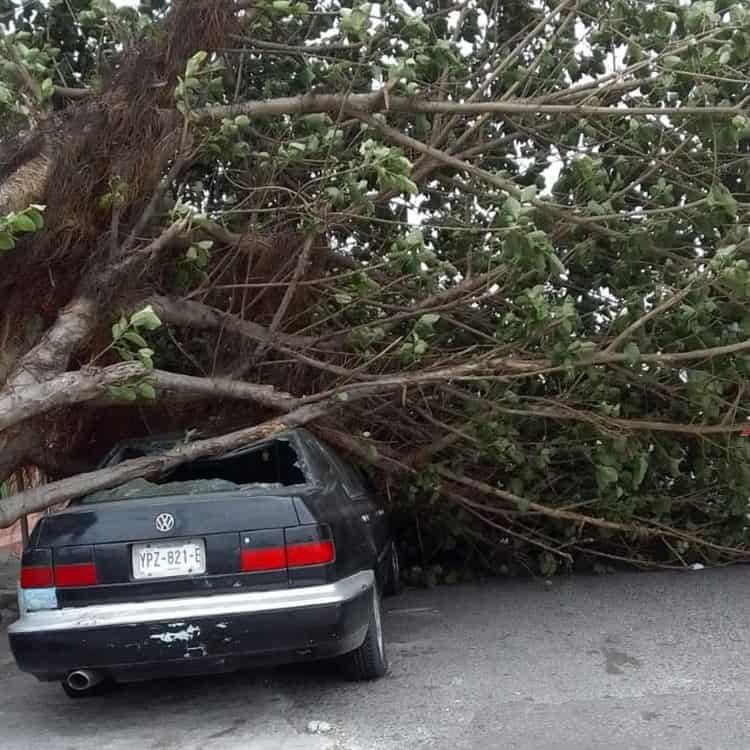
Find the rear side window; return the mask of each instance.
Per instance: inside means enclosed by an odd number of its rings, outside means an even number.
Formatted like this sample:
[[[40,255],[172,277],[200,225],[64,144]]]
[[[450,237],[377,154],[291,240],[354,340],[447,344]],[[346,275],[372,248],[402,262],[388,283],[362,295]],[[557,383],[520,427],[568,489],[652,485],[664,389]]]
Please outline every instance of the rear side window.
[[[363,480],[358,471],[324,444],[320,444],[320,449],[325,455],[337,474],[340,478],[348,494],[353,497],[361,495],[366,492]]]
[[[114,488],[93,493],[78,501],[83,504],[91,504],[121,500],[174,495],[194,495],[243,489],[278,489],[291,486],[306,484],[308,480],[296,451],[290,441],[281,439],[259,445],[250,450],[238,452],[220,458],[191,461],[150,480],[137,479]],[[171,446],[161,442],[143,447],[130,446],[115,452],[109,464],[115,464],[128,459],[139,457],[162,451]]]

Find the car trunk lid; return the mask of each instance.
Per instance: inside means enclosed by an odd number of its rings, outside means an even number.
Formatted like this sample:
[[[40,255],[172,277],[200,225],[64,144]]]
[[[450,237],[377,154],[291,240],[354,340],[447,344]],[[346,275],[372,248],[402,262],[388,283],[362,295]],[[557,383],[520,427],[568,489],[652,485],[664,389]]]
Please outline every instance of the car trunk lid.
[[[274,492],[248,489],[238,492],[133,499],[81,506],[41,519],[34,540],[35,547],[51,549],[55,571],[61,566],[66,570],[80,571],[82,565],[94,565],[96,580],[85,585],[58,586],[57,598],[59,607],[115,602],[135,602],[156,599],[288,587],[289,581],[286,568],[248,572],[242,570],[242,549],[249,547],[284,546],[285,530],[299,526],[293,494],[288,487]],[[198,570],[163,574],[156,570],[145,577],[134,562],[137,556],[157,549],[169,550],[169,554],[183,554],[198,549],[202,564]],[[161,531],[156,520],[165,516],[171,519],[168,530]]]
[[[35,542],[39,547],[52,547],[105,544],[200,536],[259,529],[279,528],[296,525],[298,521],[294,503],[294,496],[289,487],[271,494],[268,490],[249,489],[245,491],[208,494],[143,498],[117,501],[93,505],[80,505],[59,514],[47,516],[40,521],[39,535]],[[168,531],[159,531],[156,526],[156,517],[166,513],[174,519],[174,524]]]

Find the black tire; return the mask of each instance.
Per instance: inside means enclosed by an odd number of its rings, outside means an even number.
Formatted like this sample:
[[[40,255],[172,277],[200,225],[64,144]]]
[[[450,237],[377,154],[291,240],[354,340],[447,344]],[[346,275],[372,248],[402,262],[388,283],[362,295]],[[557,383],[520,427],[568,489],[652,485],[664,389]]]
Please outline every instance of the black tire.
[[[372,591],[370,609],[369,627],[364,641],[361,646],[343,657],[343,663],[344,669],[349,679],[356,681],[364,681],[377,679],[385,676],[388,670],[388,664],[382,627],[382,615],[381,598],[375,586]]]
[[[384,596],[394,596],[400,594],[402,590],[400,563],[398,552],[395,543],[392,543],[388,561],[387,573],[383,588],[383,592]]]

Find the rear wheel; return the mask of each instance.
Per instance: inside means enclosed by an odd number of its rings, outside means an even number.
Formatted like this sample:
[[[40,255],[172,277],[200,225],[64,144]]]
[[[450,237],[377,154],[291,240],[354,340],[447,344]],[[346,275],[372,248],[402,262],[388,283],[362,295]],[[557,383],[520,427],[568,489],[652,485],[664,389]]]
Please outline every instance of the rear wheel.
[[[345,670],[350,679],[358,681],[371,680],[382,677],[388,672],[388,664],[386,655],[382,625],[382,608],[380,596],[375,585],[372,592],[368,630],[364,641],[361,646],[343,657],[343,662]]]
[[[402,590],[400,564],[398,552],[395,543],[392,543],[388,563],[387,575],[384,583],[383,592],[385,596],[394,596],[399,594]]]

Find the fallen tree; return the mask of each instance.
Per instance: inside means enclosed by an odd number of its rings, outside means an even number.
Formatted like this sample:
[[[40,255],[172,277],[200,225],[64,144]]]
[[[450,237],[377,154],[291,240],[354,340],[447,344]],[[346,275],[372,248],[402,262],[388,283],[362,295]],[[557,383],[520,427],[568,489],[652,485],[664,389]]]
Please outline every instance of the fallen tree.
[[[515,556],[546,573],[591,558],[667,566],[714,563],[750,557],[747,522],[750,475],[747,392],[750,369],[750,254],[748,186],[750,14],[743,3],[548,2],[390,2],[177,0],[119,9],[105,0],[78,0],[70,3],[0,2],[0,342],[0,479],[34,465],[50,482],[0,500],[0,525],[83,494],[304,424],[376,469],[384,492],[409,523],[425,560],[447,548],[480,544],[492,561]],[[97,471],[96,462],[116,440],[145,433],[199,429],[207,435],[160,455]]]

